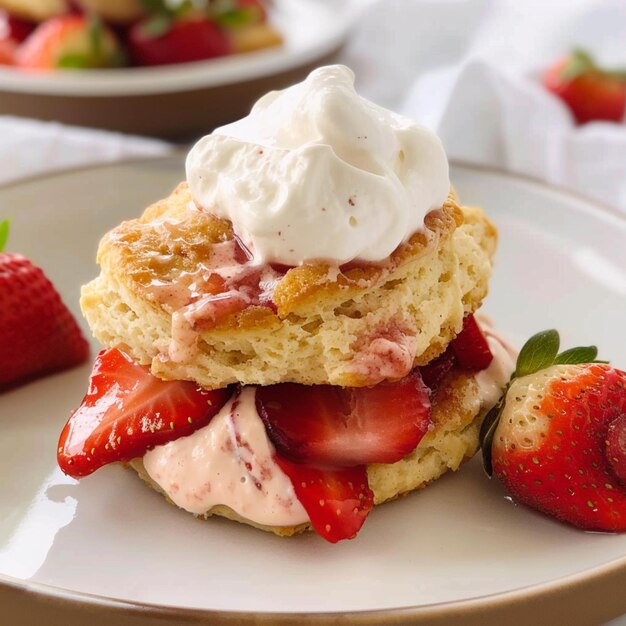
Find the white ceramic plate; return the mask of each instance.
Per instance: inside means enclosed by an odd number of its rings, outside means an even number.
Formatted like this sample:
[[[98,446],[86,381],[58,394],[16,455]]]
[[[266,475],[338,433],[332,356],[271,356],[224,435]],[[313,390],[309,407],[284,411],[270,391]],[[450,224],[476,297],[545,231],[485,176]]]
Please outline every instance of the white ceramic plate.
[[[128,68],[121,70],[58,72],[47,75],[33,75],[13,68],[0,66],[0,91],[46,95],[75,96],[132,96],[194,90],[247,81],[285,72],[294,68],[307,65],[337,49],[343,41],[358,12],[368,0],[275,0],[271,19],[285,39],[284,45],[276,48],[187,64],[149,68]]]
[[[57,437],[68,415],[84,395],[91,365],[82,368],[39,381],[0,397],[0,581],[44,593],[90,594],[134,603],[228,612],[346,612],[383,610],[372,623],[384,623],[386,611],[411,606],[405,616],[435,607],[440,616],[466,600],[479,607],[499,598],[524,598],[573,582],[588,584],[610,570],[626,572],[626,537],[578,532],[510,502],[497,483],[486,480],[477,461],[424,490],[374,510],[357,539],[332,546],[313,534],[286,540],[220,519],[202,523],[169,505],[121,467],[107,467],[79,483],[62,475],[55,462]],[[485,307],[505,334],[518,341],[547,326],[560,328],[565,345],[598,343],[601,355],[625,366],[626,327],[626,220],[588,202],[528,181],[459,166],[453,168],[453,180],[464,202],[482,204],[500,229],[501,239],[491,294]],[[10,249],[19,250],[43,266],[77,316],[79,286],[97,273],[94,257],[98,237],[120,220],[136,215],[149,203],[168,193],[184,174],[180,157],[71,172],[0,189],[0,214],[14,218]]]

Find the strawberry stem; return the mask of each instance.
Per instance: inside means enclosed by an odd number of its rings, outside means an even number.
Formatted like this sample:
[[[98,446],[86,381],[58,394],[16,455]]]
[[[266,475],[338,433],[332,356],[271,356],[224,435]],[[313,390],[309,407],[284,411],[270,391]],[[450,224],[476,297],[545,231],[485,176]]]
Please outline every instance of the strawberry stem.
[[[0,223],[0,252],[3,251],[9,236],[9,220],[5,220]]]

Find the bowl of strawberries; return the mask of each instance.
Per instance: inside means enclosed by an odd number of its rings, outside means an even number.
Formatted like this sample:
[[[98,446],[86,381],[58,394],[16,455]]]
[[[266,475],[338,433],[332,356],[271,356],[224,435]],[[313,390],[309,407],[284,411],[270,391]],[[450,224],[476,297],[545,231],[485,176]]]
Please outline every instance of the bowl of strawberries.
[[[339,7],[329,0],[85,0],[0,0],[0,114],[21,116],[173,139],[184,139],[244,115],[259,94],[295,81],[319,64],[329,61],[341,48],[359,2],[351,0]]]

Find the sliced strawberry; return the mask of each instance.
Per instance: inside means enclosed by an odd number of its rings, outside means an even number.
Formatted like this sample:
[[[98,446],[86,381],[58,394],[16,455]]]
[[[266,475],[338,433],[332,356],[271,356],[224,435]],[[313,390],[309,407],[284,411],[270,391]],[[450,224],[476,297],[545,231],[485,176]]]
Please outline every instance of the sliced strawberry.
[[[422,381],[419,371],[415,369],[410,375],[397,382],[385,382],[370,388],[343,388],[325,385],[313,386],[287,383],[258,388],[257,394],[257,409],[266,426],[267,432],[280,454],[296,462],[346,467],[372,463],[393,463],[403,458],[415,449],[430,426],[430,402],[428,390]]]
[[[450,348],[441,355],[426,365],[419,368],[424,384],[430,389],[433,394],[437,391],[443,381],[454,365],[455,361],[454,354]]]
[[[230,51],[230,41],[222,29],[213,21],[202,16],[194,16],[177,19],[161,15],[133,26],[129,32],[128,43],[133,63],[142,66],[174,64],[197,61],[227,55]]]
[[[359,466],[347,469],[320,469],[290,461],[277,454],[274,459],[292,482],[296,495],[306,511],[315,530],[329,542],[335,543],[341,540],[354,538],[360,529],[373,506],[373,494],[368,484],[367,474],[365,466]]]
[[[65,473],[76,478],[88,475],[104,465],[118,461],[126,462],[141,456],[154,447],[189,434],[206,425],[226,402],[230,395],[229,389],[207,391],[188,381],[163,381],[150,374],[147,369],[133,362],[128,355],[116,349],[101,351],[96,360],[88,392],[79,408],[72,414],[61,435],[58,448],[58,464]]]
[[[124,64],[124,54],[114,33],[100,22],[80,15],[69,14],[49,20],[38,26],[19,48],[17,55],[17,64],[24,69],[45,70],[58,68],[77,69],[118,67]]]
[[[456,338],[451,342],[450,346],[456,358],[458,363],[463,368],[475,372],[483,370],[489,366],[493,359],[488,343],[475,319],[474,315],[471,314],[465,317],[462,330]]]

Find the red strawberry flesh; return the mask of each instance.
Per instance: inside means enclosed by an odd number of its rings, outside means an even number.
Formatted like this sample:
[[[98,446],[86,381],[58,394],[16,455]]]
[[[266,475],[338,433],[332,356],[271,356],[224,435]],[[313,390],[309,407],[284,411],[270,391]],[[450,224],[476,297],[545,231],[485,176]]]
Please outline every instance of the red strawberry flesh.
[[[128,43],[133,63],[142,66],[164,65],[191,62],[227,55],[230,51],[230,39],[216,23],[206,18],[173,20],[166,31],[157,35],[151,34],[150,29],[147,23],[140,23],[132,27],[129,33]]]
[[[76,478],[88,475],[104,465],[118,461],[126,462],[141,456],[154,447],[190,434],[208,423],[226,402],[230,394],[228,389],[208,391],[189,381],[164,381],[155,377],[145,368],[133,362],[127,354],[115,349],[101,351],[96,360],[88,391],[81,405],[71,416],[60,437],[58,451],[58,464],[65,473]]]
[[[18,44],[24,41],[31,33],[37,25],[32,22],[20,19],[11,15],[6,11],[0,9],[0,40],[11,40]]]
[[[620,447],[623,434],[623,416],[626,411],[626,374],[607,365],[591,364],[580,368],[574,377],[561,376],[552,379],[541,392],[543,399],[538,400],[537,413],[547,417],[550,427],[542,434],[540,447],[524,449],[520,446],[503,450],[499,441],[503,418],[496,432],[492,458],[494,471],[514,497],[525,504],[586,530],[601,531],[626,531],[626,489],[620,486],[614,467],[623,471],[623,448],[616,456],[616,461],[610,462],[607,453],[607,432],[609,436],[609,449]],[[618,422],[613,434],[613,445],[610,429],[612,422]]]
[[[437,392],[443,381],[452,369],[455,363],[455,358],[451,349],[449,349],[441,355],[426,365],[419,368],[424,384],[430,389],[433,394]]]
[[[624,487],[626,487],[626,414],[621,414],[609,425],[606,442],[606,454],[610,465]]]
[[[626,109],[626,75],[618,72],[604,72],[599,68],[583,53],[582,62],[586,64],[586,69],[577,72],[572,76],[569,71],[574,63],[580,65],[581,61],[579,52],[570,58],[560,59],[551,66],[545,73],[543,77],[543,85],[567,105],[578,124],[584,124],[589,122],[602,120],[616,122],[622,122]]]
[[[310,386],[287,383],[257,388],[257,409],[266,426],[268,434],[280,454],[297,463],[309,463],[340,467],[348,467],[372,463],[393,463],[403,458],[415,449],[430,427],[431,417],[429,391],[422,381],[419,370],[414,370],[410,375],[397,382],[385,382],[371,388],[344,388],[326,385]]]
[[[0,389],[28,381],[33,378],[69,368],[84,362],[88,356],[89,348],[73,316],[61,300],[59,295],[42,270],[34,265],[26,258],[18,254],[0,253],[0,365]]]
[[[491,363],[493,359],[488,343],[479,326],[474,316],[470,314],[464,318],[463,329],[451,343],[450,346],[460,367],[473,372],[477,372],[486,369]]]
[[[83,15],[67,14],[42,22],[24,42],[19,48],[16,55],[16,62],[21,68],[31,70],[48,70],[63,67],[76,69],[116,67],[121,64],[121,49],[113,33],[101,23],[96,24]],[[97,38],[93,36],[97,27],[100,34]]]
[[[341,469],[317,468],[292,462],[276,454],[275,460],[292,482],[296,495],[308,514],[312,525],[321,536],[331,543],[335,543],[341,540],[354,538],[360,529],[373,506],[373,494],[368,485],[366,468],[362,466]]]

